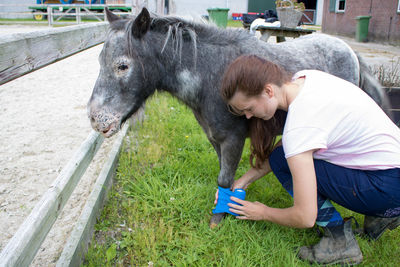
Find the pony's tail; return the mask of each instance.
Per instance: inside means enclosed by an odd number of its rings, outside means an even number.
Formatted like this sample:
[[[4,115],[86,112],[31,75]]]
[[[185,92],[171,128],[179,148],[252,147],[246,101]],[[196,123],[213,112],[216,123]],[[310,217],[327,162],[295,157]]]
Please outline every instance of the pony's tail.
[[[391,111],[391,105],[388,96],[377,79],[373,75],[371,70],[367,64],[361,56],[356,52],[360,67],[360,76],[359,87],[369,95],[383,110],[393,121],[393,115]]]

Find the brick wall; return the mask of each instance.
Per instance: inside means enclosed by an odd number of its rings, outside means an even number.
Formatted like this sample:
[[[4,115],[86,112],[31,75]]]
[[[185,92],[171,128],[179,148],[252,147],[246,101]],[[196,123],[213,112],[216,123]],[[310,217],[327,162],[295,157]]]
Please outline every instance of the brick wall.
[[[329,12],[330,0],[324,0],[324,14],[322,24],[322,31],[327,33],[343,35],[353,37],[355,36],[356,26],[357,22],[355,18],[358,16],[367,15],[372,16],[370,20],[368,38],[371,40],[387,42],[398,44],[400,44],[400,13],[397,13],[398,0],[346,0],[346,5],[345,12],[341,13],[333,12]]]

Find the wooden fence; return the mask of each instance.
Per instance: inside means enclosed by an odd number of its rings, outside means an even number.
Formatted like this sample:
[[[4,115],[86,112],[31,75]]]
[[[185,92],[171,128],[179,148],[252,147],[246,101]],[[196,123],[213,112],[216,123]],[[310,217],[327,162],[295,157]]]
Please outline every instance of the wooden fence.
[[[0,85],[11,80],[64,58],[96,45],[104,41],[106,32],[107,25],[106,21],[101,23],[92,23],[59,28],[50,29],[27,33],[7,35],[0,39]]]
[[[104,8],[108,6],[115,14],[125,16],[138,13],[134,11],[137,10],[137,6],[133,6],[121,5],[118,4],[111,7],[107,5],[72,5],[61,5],[54,4],[50,5],[39,5],[34,7],[38,8],[42,8],[36,10],[33,14],[34,16],[41,15],[47,17],[48,25],[50,26],[55,24],[63,18],[68,17],[75,17],[76,23],[78,24],[82,23],[82,17],[93,18],[99,21],[106,21],[106,16],[104,10]]]
[[[14,267],[29,266],[41,245],[85,171],[103,142],[103,138],[99,133],[92,131],[71,159],[63,169],[55,181],[39,201],[0,254],[0,267],[10,266]],[[0,82],[3,83],[24,74],[91,47],[104,41],[106,26],[105,22],[96,24],[81,25],[38,32],[13,35],[0,42]],[[87,249],[87,245],[91,237],[94,224],[103,204],[107,192],[110,186],[117,164],[122,144],[130,124],[126,123],[120,132],[105,164],[88,199],[81,215],[73,230],[61,256],[58,261],[57,266],[75,266],[79,265]]]
[[[104,10],[107,6],[114,14],[125,16],[133,14],[138,14],[142,6],[148,7],[148,0],[126,0],[124,5],[117,1],[107,1],[107,4],[87,4],[79,3],[63,4],[59,2],[57,3],[47,1],[43,4],[32,4],[37,2],[33,0],[31,5],[14,3],[2,4],[0,2],[0,15],[15,16],[21,16],[25,18],[29,17],[33,17],[37,20],[45,20],[47,17],[48,25],[50,26],[55,24],[63,18],[68,17],[74,17],[77,24],[82,23],[82,17],[95,19],[99,21],[105,21],[106,19]],[[156,13],[163,14],[164,12],[164,4],[163,0],[156,0]],[[2,8],[21,9],[26,11],[11,11],[5,12],[1,10]],[[58,23],[66,24],[70,22],[63,21]]]

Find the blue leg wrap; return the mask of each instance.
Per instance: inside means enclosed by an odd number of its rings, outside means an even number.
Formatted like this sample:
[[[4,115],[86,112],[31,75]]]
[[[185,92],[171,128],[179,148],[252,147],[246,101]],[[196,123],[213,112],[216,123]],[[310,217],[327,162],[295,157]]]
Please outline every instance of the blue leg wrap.
[[[231,203],[239,205],[241,205],[229,199],[232,195],[233,196],[243,200],[245,199],[246,192],[242,189],[235,189],[235,191],[234,192],[227,188],[218,187],[218,201],[216,207],[212,210],[213,214],[220,213],[227,213],[231,214],[235,216],[240,216],[237,214],[229,211],[229,208],[228,203]]]

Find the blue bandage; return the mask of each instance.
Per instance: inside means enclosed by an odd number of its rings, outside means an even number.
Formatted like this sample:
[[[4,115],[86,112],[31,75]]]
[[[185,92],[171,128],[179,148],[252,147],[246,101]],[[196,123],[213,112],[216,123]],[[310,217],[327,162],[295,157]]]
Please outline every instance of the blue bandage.
[[[241,205],[240,204],[234,201],[230,200],[230,197],[233,196],[243,200],[245,199],[246,192],[242,189],[236,189],[232,192],[229,188],[226,188],[218,187],[219,191],[218,192],[218,201],[216,207],[211,211],[215,214],[218,213],[229,213],[235,216],[239,216],[239,214],[234,213],[230,211],[229,212],[229,208],[228,203],[232,203],[237,205]]]

